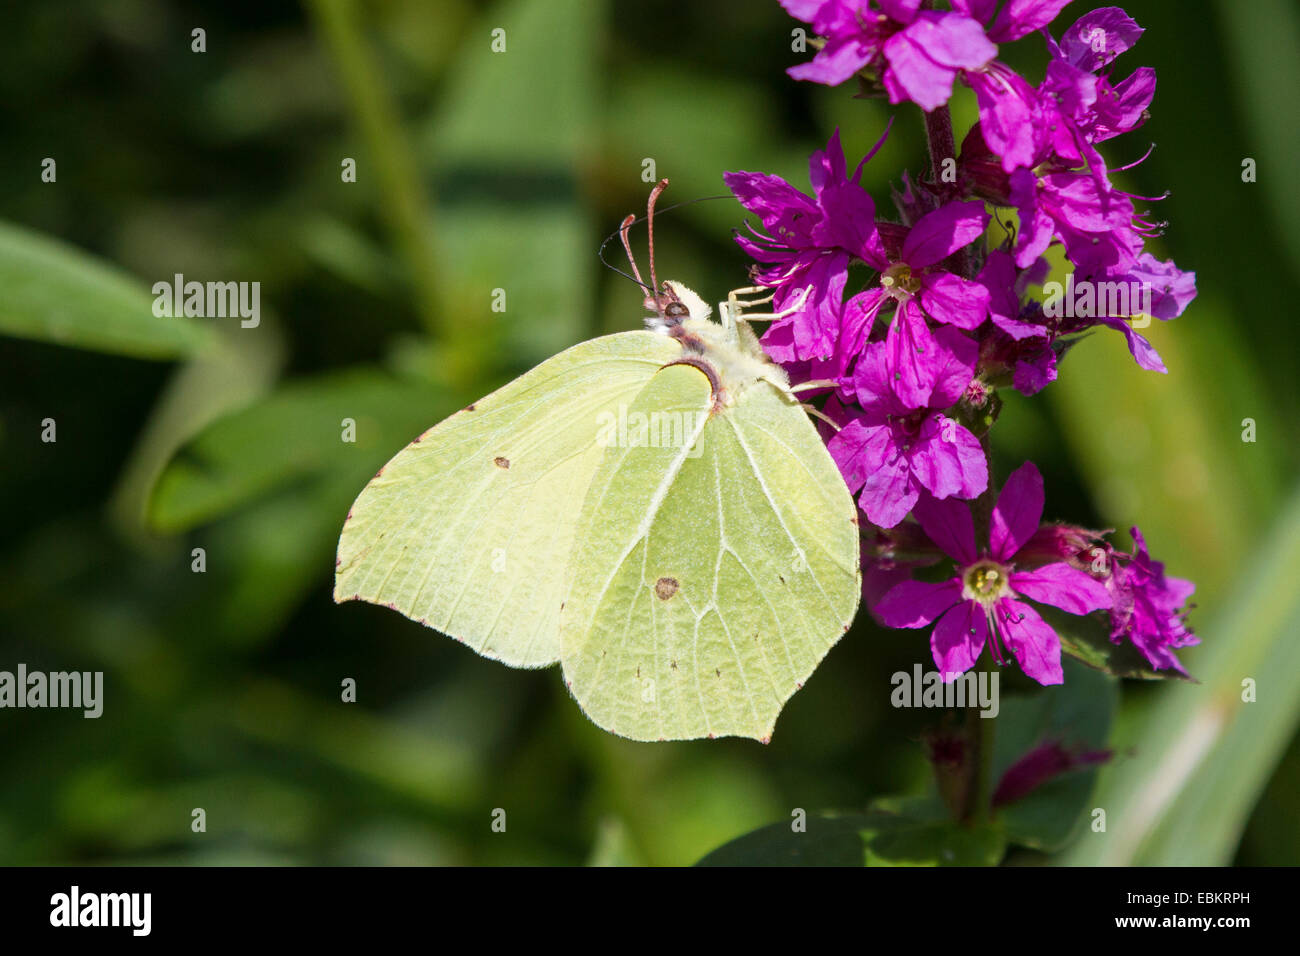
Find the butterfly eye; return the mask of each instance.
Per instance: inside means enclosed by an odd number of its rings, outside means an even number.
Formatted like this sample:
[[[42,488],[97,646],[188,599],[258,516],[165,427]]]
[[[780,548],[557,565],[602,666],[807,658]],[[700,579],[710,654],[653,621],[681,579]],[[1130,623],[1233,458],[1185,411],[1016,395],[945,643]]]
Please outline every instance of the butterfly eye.
[[[667,304],[664,309],[664,315],[666,319],[682,320],[689,317],[689,311],[685,305],[678,301],[674,301]]]

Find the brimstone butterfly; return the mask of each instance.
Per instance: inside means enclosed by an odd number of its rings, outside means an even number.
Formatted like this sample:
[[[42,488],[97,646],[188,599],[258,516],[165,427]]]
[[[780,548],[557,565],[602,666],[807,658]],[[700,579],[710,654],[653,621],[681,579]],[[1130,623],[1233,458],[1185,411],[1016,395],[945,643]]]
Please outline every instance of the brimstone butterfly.
[[[768,741],[778,714],[852,622],[860,597],[859,534],[854,503],[818,433],[789,388],[785,372],[766,357],[734,294],[719,306],[721,324],[694,292],[670,280],[646,302],[656,310],[644,330],[612,334],[573,346],[425,432],[392,459],[357,497],[341,533],[336,570],[335,601],[362,600],[387,606],[515,668],[561,664],[566,684],[591,721],[611,732],[642,741],[737,735]]]

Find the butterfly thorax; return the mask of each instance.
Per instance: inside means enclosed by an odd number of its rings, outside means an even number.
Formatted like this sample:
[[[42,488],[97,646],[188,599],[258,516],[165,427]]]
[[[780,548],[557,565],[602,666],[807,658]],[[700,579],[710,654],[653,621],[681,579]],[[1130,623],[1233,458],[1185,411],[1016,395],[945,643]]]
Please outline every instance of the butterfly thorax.
[[[652,331],[670,336],[683,347],[683,358],[672,364],[688,364],[698,368],[708,377],[713,390],[715,412],[735,404],[746,389],[761,381],[766,381],[783,392],[788,392],[789,384],[785,371],[765,354],[756,334],[745,319],[731,311],[726,303],[719,305],[725,321],[721,324],[710,320],[711,309],[696,293],[678,282],[668,280],[664,284],[669,303],[658,315],[647,318],[647,327]]]

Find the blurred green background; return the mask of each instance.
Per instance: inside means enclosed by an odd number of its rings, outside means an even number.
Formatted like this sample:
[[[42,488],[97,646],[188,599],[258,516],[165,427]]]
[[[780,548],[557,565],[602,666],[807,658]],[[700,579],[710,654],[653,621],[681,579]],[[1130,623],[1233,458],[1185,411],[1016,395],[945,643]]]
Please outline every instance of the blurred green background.
[[[52,0],[10,8],[0,44],[0,334],[0,669],[104,670],[106,707],[97,721],[73,711],[0,711],[0,863],[688,863],[735,836],[803,809],[858,808],[882,794],[921,791],[929,775],[919,739],[936,714],[889,708],[890,674],[928,656],[923,636],[857,624],[785,710],[770,746],[739,740],[646,745],[610,737],[585,721],[554,671],[511,671],[380,607],[330,602],[333,550],[347,506],[378,467],[422,429],[573,342],[640,322],[639,291],[597,263],[598,243],[645,200],[644,161],[673,182],[665,203],[722,193],[723,170],[767,170],[807,188],[807,157],[838,125],[851,163],[877,139],[886,105],[787,79],[792,22],[773,1],[561,0],[211,3]],[[1117,334],[1096,334],[1069,354],[1060,380],[1034,401],[1010,398],[993,436],[1000,476],[1031,456],[1047,477],[1048,515],[1098,527],[1142,526],[1154,555],[1198,584],[1193,622],[1204,642],[1182,656],[1201,684],[1125,684],[1112,741],[1120,755],[1098,780],[1110,832],[1086,835],[1061,862],[1293,864],[1300,860],[1300,670],[1295,305],[1300,295],[1299,28],[1293,3],[1130,2],[1147,36],[1119,61],[1118,76],[1144,63],[1159,71],[1153,116],[1143,130],[1104,147],[1113,167],[1156,152],[1120,180],[1136,194],[1174,193],[1154,211],[1171,225],[1155,251],[1198,273],[1199,296],[1182,319],[1150,331],[1172,374],[1138,371]],[[745,282],[746,259],[729,238],[743,211],[731,200],[683,206],[660,220],[658,269],[715,299]],[[149,285],[173,277],[261,282],[261,325],[243,330],[236,319],[152,320]],[[902,169],[924,170],[920,115],[909,106],[865,176],[879,204]],[[1031,36],[1002,55],[1036,81],[1044,66],[1041,41]],[[953,103],[959,138],[975,112],[962,87]],[[100,273],[37,233],[100,258]],[[357,681],[358,703],[340,703],[340,681]],[[1258,681],[1258,701],[1240,703],[1242,678]],[[1242,158],[1257,160],[1258,182],[1241,181]],[[491,832],[493,808],[508,811],[507,833]],[[207,832],[191,832],[192,808],[207,810]],[[357,421],[357,442],[339,441],[343,418]],[[57,160],[57,182],[41,182],[43,158]],[[344,157],[356,159],[357,182],[340,181]],[[44,418],[57,421],[57,443],[40,441]],[[206,53],[191,52],[193,28],[206,30]],[[206,550],[206,572],[191,571],[193,548]],[[506,290],[506,312],[491,311],[493,289]],[[1256,421],[1257,442],[1240,440],[1245,418]],[[1073,3],[1053,32],[1090,8]]]

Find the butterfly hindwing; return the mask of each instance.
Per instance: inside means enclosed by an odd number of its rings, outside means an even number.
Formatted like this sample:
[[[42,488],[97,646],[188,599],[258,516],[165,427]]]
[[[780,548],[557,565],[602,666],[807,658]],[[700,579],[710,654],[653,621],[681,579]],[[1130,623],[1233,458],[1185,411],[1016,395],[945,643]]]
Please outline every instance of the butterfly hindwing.
[[[735,404],[712,412],[709,379],[690,366],[672,366],[657,374],[632,406],[635,411],[697,415],[699,436],[692,447],[607,448],[583,507],[561,622],[561,659],[570,689],[593,722],[623,736],[646,740],[738,735],[767,740],[782,707],[849,625],[860,597],[856,510],[832,460],[803,410],[769,383],[760,381],[745,389]]]

